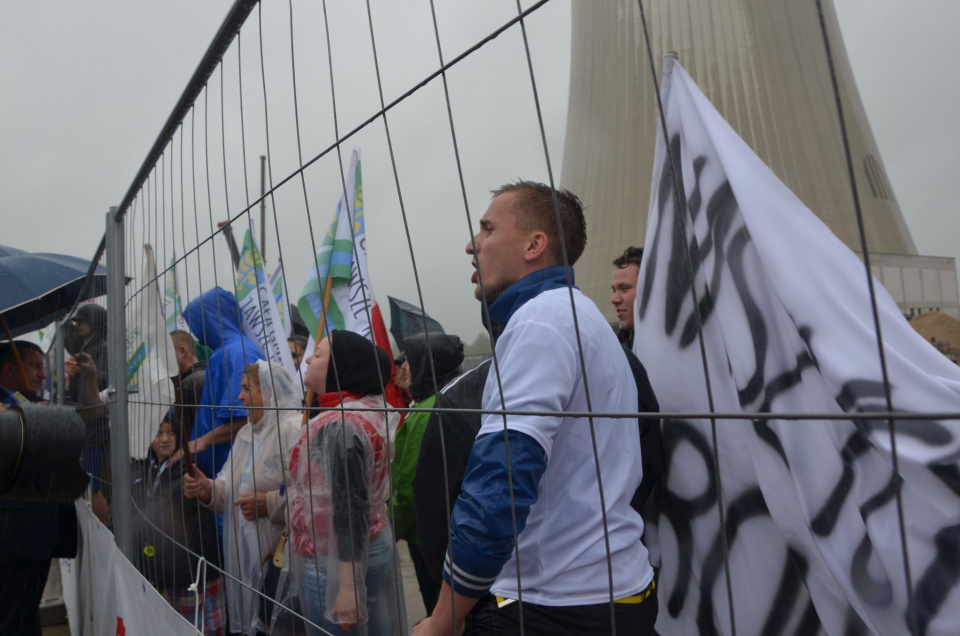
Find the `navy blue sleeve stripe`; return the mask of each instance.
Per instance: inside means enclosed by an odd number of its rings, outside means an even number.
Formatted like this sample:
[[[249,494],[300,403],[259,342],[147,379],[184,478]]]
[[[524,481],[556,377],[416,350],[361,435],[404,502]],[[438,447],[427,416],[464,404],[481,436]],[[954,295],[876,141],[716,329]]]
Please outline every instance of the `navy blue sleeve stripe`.
[[[451,542],[452,562],[448,553],[442,577],[458,592],[469,597],[482,596],[492,585],[504,565],[513,553],[513,520],[507,476],[506,448],[503,432],[481,435],[475,442],[464,479],[462,492],[453,511],[451,527]],[[518,431],[508,430],[505,437],[509,440],[517,534],[523,531],[530,508],[537,501],[539,482],[547,465],[545,451],[535,439]]]

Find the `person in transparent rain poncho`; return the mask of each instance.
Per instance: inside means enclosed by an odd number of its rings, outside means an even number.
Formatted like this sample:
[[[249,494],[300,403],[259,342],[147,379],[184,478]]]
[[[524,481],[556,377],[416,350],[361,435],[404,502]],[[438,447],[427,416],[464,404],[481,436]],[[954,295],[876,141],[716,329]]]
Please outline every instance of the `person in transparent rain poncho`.
[[[228,458],[216,479],[210,480],[195,466],[183,479],[184,496],[199,498],[202,505],[224,514],[223,549],[230,631],[250,635],[271,631],[258,618],[264,568],[276,548],[285,524],[286,499],[281,489],[285,481],[285,457],[301,432],[302,394],[292,375],[279,364],[260,361],[246,367],[239,399],[248,410],[248,423],[242,427],[233,442]]]
[[[300,583],[300,603],[306,617],[324,630],[309,633],[367,635],[380,636],[406,633],[406,620],[398,559],[386,507],[390,492],[389,468],[398,414],[378,410],[384,408],[383,389],[391,377],[391,360],[387,353],[356,333],[336,331],[319,342],[309,360],[304,382],[319,395],[321,414],[311,421],[290,453],[290,522],[292,553]]]

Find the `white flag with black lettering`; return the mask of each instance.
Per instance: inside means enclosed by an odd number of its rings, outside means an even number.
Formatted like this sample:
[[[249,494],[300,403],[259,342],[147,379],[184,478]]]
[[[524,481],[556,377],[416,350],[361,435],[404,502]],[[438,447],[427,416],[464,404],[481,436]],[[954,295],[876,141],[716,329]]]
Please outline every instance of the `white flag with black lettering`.
[[[236,283],[237,299],[241,313],[243,333],[260,346],[268,361],[281,363],[291,374],[296,372],[285,334],[272,285],[268,279],[258,246],[254,237],[252,224],[245,234],[242,250],[236,273]]]
[[[698,333],[699,313],[715,413],[743,413],[743,419],[716,419],[717,466],[710,419],[666,419],[663,423],[665,485],[659,527],[662,558],[658,628],[661,634],[731,634],[730,593],[739,634],[907,634],[914,615],[925,634],[957,634],[960,616],[960,422],[898,419],[895,426],[908,559],[904,558],[888,420],[754,419],[754,413],[842,414],[887,411],[885,385],[864,265],[764,164],[723,119],[673,57],[666,58],[662,90],[667,136],[680,179],[674,180],[662,131],[658,139],[646,242],[635,307],[635,351],[644,362],[663,412],[709,412],[708,388]],[[917,413],[960,412],[960,370],[914,332],[884,288],[875,285],[893,411]],[[905,564],[908,560],[915,606],[910,606]],[[722,513],[728,549],[724,550],[719,527]]]

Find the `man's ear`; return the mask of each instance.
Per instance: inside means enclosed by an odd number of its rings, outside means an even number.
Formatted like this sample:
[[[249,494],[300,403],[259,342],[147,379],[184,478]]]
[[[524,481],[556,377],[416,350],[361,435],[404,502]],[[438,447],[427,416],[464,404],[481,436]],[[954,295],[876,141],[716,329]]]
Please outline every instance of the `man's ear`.
[[[545,232],[538,230],[529,234],[526,241],[524,252],[524,258],[526,262],[533,262],[544,258],[547,253],[549,245],[549,239]]]

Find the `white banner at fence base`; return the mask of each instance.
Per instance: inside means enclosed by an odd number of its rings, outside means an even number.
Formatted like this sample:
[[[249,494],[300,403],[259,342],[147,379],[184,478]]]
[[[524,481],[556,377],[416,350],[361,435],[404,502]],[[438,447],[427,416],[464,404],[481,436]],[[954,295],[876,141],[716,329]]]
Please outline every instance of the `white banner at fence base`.
[[[64,596],[72,636],[131,636],[154,634],[191,636],[198,633],[194,627],[176,612],[124,556],[115,544],[113,535],[92,513],[86,501],[77,500],[77,511],[81,537],[81,549],[76,559],[61,559]]]

